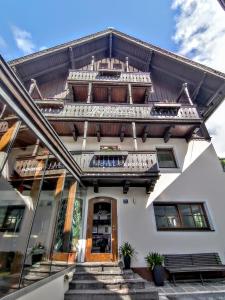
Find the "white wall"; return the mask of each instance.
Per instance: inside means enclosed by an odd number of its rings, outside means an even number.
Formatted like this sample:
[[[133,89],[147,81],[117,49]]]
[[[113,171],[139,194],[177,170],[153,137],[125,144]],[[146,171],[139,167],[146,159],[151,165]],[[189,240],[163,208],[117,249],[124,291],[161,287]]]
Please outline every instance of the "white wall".
[[[64,282],[64,275],[62,275],[62,276],[33,290],[33,291],[22,296],[17,299],[18,300],[44,300],[54,299],[55,300],[64,300],[64,294],[68,289],[68,282]]]
[[[183,139],[172,139],[166,144],[160,139],[149,139],[149,141],[143,144],[142,150],[152,150],[156,147],[173,147],[179,168],[175,169],[161,170],[161,175],[151,195],[146,195],[144,188],[131,188],[126,196],[122,192],[122,187],[114,188],[100,188],[98,194],[93,193],[93,188],[88,188],[87,201],[94,197],[105,196],[109,196],[117,199],[118,215],[118,240],[120,246],[123,241],[129,241],[135,248],[137,252],[136,258],[132,263],[134,267],[140,267],[145,266],[144,258],[149,251],[157,251],[163,254],[170,253],[180,253],[209,252],[214,251],[219,252],[221,258],[225,263],[225,219],[224,215],[225,209],[225,175],[211,143],[206,141],[192,141],[188,144]],[[210,222],[214,231],[206,232],[157,232],[156,227],[152,201],[175,201],[205,202],[208,211]],[[129,204],[123,204],[123,199],[129,199]],[[85,222],[86,223],[88,205],[86,205]],[[86,234],[86,227],[84,231]]]

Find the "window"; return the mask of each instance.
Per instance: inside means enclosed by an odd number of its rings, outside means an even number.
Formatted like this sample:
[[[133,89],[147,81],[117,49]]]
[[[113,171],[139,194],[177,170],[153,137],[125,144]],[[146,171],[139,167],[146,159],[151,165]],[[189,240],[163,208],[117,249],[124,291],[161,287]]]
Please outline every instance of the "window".
[[[4,206],[0,207],[0,231],[5,232],[5,231],[10,232],[19,232],[23,216],[25,208],[24,206],[17,206],[13,205],[15,206]]]
[[[122,64],[120,63],[113,63],[113,69],[116,70],[121,70],[122,68]]]
[[[158,160],[159,168],[177,168],[177,165],[175,159],[174,154],[172,149],[157,149],[157,156]]]
[[[99,63],[99,69],[108,69],[108,63]]]
[[[160,230],[210,230],[209,222],[208,221],[204,207],[203,203],[168,203],[164,204],[160,203],[161,204],[154,204],[154,209],[156,221],[157,229]]]

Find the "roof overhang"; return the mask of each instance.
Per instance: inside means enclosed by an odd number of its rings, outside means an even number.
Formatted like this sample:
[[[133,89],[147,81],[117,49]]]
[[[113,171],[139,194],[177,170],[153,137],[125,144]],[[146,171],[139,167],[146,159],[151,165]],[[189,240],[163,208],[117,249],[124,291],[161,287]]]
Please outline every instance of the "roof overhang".
[[[191,94],[197,94],[195,102],[200,108],[205,120],[207,119],[225,98],[225,74],[181,56],[160,48],[118,31],[114,29],[109,29],[63,44],[19,58],[9,62],[10,66],[15,68],[18,74],[24,83],[33,78],[40,80],[51,79],[52,74],[61,73],[67,73],[74,63],[76,68],[80,68],[85,65],[89,64],[94,54],[96,60],[111,56],[125,61],[125,57],[129,56],[129,63],[138,69],[144,71],[151,72],[154,77],[154,72],[162,76],[169,76],[174,85],[179,86],[184,82],[188,83]]]

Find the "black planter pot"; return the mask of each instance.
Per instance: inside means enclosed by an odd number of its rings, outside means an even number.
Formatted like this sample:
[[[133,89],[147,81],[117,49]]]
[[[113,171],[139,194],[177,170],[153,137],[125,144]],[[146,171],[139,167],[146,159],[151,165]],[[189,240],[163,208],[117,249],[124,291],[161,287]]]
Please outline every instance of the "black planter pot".
[[[155,283],[156,286],[162,286],[164,285],[165,275],[164,267],[162,266],[155,266],[153,270],[153,279]]]
[[[124,256],[124,269],[130,269],[131,261],[131,260],[130,256]]]
[[[32,265],[33,265],[41,261],[42,259],[43,254],[33,254],[32,257]]]

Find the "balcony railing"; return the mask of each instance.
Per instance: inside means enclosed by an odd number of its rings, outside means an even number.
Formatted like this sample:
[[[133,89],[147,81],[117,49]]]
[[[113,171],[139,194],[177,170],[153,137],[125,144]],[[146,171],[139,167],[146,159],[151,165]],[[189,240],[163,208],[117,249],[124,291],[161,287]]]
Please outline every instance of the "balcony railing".
[[[102,83],[106,82],[111,84],[116,83],[121,83],[119,84],[128,83],[146,85],[151,85],[151,82],[150,73],[144,72],[134,72],[130,73],[128,72],[124,72],[116,73],[112,75],[102,75],[101,72],[96,71],[70,70],[69,73],[68,79],[68,83],[83,82],[87,82],[89,81]]]
[[[180,120],[193,121],[202,120],[195,105],[190,105],[174,106],[160,107],[153,105],[155,104],[141,105],[135,105],[137,104],[130,105],[126,104],[120,105],[112,104],[76,104],[72,103],[70,104],[65,104],[63,108],[58,108],[42,107],[40,108],[43,113],[47,117],[51,119],[76,119],[80,120],[84,119],[86,120],[97,119],[122,120],[126,119],[155,120]]]
[[[121,173],[125,174],[132,173],[158,173],[158,168],[156,152],[125,152],[114,151],[110,152],[91,152],[81,153],[71,152],[75,160],[81,168],[83,172],[87,175],[87,173],[103,173],[101,174],[110,173]]]
[[[74,159],[78,164],[82,170],[82,174],[86,176],[95,174],[96,173],[100,173],[104,175],[111,174],[126,175],[134,173],[147,174],[157,174],[159,170],[158,167],[156,152],[155,151],[145,152],[131,152],[113,151],[109,152],[105,151],[106,152],[72,152]],[[23,158],[17,160],[14,167],[14,171],[21,177],[31,177],[41,175],[43,171],[41,160],[35,158],[29,157],[31,158],[21,159]],[[52,160],[48,165],[45,174],[50,175],[61,174],[64,169],[62,164],[56,161]]]

